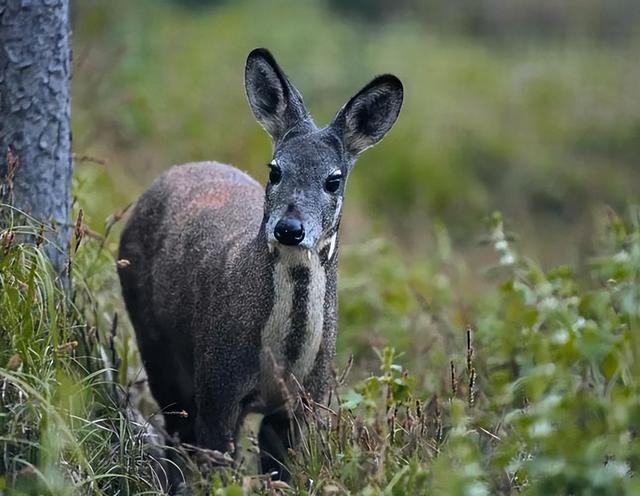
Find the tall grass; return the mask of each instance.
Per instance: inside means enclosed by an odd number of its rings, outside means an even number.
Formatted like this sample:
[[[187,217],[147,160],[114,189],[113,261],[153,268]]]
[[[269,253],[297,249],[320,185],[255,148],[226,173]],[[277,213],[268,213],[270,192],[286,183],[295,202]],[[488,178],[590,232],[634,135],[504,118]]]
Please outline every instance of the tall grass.
[[[114,371],[108,358],[113,355],[108,344],[111,338],[109,328],[91,325],[86,313],[90,308],[85,303],[93,299],[91,275],[80,271],[85,262],[78,261],[85,255],[94,260],[93,271],[112,272],[111,258],[100,254],[97,248],[86,254],[76,250],[70,264],[73,293],[68,283],[69,274],[56,274],[45,253],[43,230],[48,228],[7,205],[2,205],[2,228],[0,232],[0,411],[0,488],[10,490],[12,494],[104,494],[158,492],[161,488],[162,473],[156,458],[162,451],[147,444],[154,434],[144,421],[133,416],[127,402],[124,388],[113,381]],[[80,243],[83,231],[80,227],[75,243]],[[77,300],[85,302],[82,307],[76,305]]]

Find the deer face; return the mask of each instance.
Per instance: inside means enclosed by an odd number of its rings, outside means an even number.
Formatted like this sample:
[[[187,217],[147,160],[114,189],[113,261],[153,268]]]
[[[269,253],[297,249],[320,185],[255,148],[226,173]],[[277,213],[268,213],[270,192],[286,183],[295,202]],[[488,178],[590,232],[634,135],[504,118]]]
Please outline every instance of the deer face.
[[[288,139],[276,147],[273,160],[269,163],[270,171],[265,200],[265,215],[267,215],[265,230],[268,242],[313,249],[324,239],[329,239],[337,230],[340,217],[345,182],[348,172],[348,167],[343,158],[339,144],[332,135],[322,131],[314,131]]]
[[[339,224],[346,180],[359,154],[382,139],[393,125],[401,108],[403,93],[402,83],[393,75],[378,76],[353,97],[337,114],[333,121],[321,130],[316,126],[306,108],[299,92],[290,82],[268,51],[256,48],[248,57],[245,74],[245,86],[250,105],[258,121],[272,137],[274,144],[274,154],[269,164],[270,172],[265,199],[265,218],[263,224],[267,241],[272,246],[276,244],[317,251],[328,242],[334,242]]]

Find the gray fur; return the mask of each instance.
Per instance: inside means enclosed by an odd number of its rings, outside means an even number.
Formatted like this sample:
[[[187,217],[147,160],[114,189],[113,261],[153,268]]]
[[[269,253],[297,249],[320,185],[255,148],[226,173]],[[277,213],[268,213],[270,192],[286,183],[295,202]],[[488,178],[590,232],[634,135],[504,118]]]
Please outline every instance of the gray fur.
[[[263,471],[287,474],[281,469],[288,448],[294,445],[301,434],[293,428],[298,383],[317,401],[325,399],[336,340],[336,295],[338,236],[345,182],[359,152],[381,139],[395,121],[402,101],[402,86],[395,76],[381,76],[370,83],[342,108],[332,123],[319,130],[305,109],[302,98],[267,51],[259,48],[247,57],[246,90],[252,111],[274,140],[273,164],[281,169],[281,179],[264,190],[257,182],[231,166],[213,162],[195,163],[175,167],[156,180],[138,201],[121,237],[119,258],[130,261],[118,268],[125,302],[134,327],[152,392],[163,410],[187,410],[189,417],[166,416],[167,429],[183,441],[234,454],[238,431],[244,416],[253,410],[264,414],[259,436]],[[283,246],[274,238],[274,226],[284,216],[294,217],[304,223],[304,239],[296,246]],[[339,170],[343,176],[336,192],[324,189],[327,178]]]

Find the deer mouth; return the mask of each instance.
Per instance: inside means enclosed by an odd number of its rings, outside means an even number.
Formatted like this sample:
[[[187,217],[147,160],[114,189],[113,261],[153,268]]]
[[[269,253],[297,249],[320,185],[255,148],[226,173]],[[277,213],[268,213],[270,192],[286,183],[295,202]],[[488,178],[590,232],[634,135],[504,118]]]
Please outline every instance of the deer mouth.
[[[270,254],[275,254],[284,253],[292,255],[299,255],[305,257],[310,260],[312,254],[317,253],[316,247],[308,247],[301,245],[294,245],[294,246],[283,244],[275,240],[267,242],[268,250]]]
[[[326,257],[327,261],[331,260],[335,253],[337,242],[337,232],[335,232],[327,237],[322,238],[313,246],[309,247],[302,244],[292,246],[280,243],[276,239],[267,241],[267,247],[270,254],[278,254],[280,253],[297,256],[301,256],[310,261],[313,255],[319,256],[321,253],[326,251]]]

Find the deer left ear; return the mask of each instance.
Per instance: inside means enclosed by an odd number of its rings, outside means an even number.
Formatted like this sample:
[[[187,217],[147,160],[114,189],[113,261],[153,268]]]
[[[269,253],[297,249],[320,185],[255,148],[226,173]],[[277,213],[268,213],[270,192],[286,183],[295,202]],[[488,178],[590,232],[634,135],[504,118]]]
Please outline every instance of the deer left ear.
[[[381,140],[391,128],[397,119],[403,102],[403,86],[401,82],[395,75],[386,74],[374,79],[361,90],[339,111],[331,125],[342,140],[345,148],[351,156],[355,157]]]
[[[262,47],[252,51],[248,56],[245,69],[245,87],[250,106],[257,120],[276,142],[282,138],[290,128],[301,125],[311,126],[312,121],[307,111],[300,93],[293,85],[279,66],[270,52]]]

